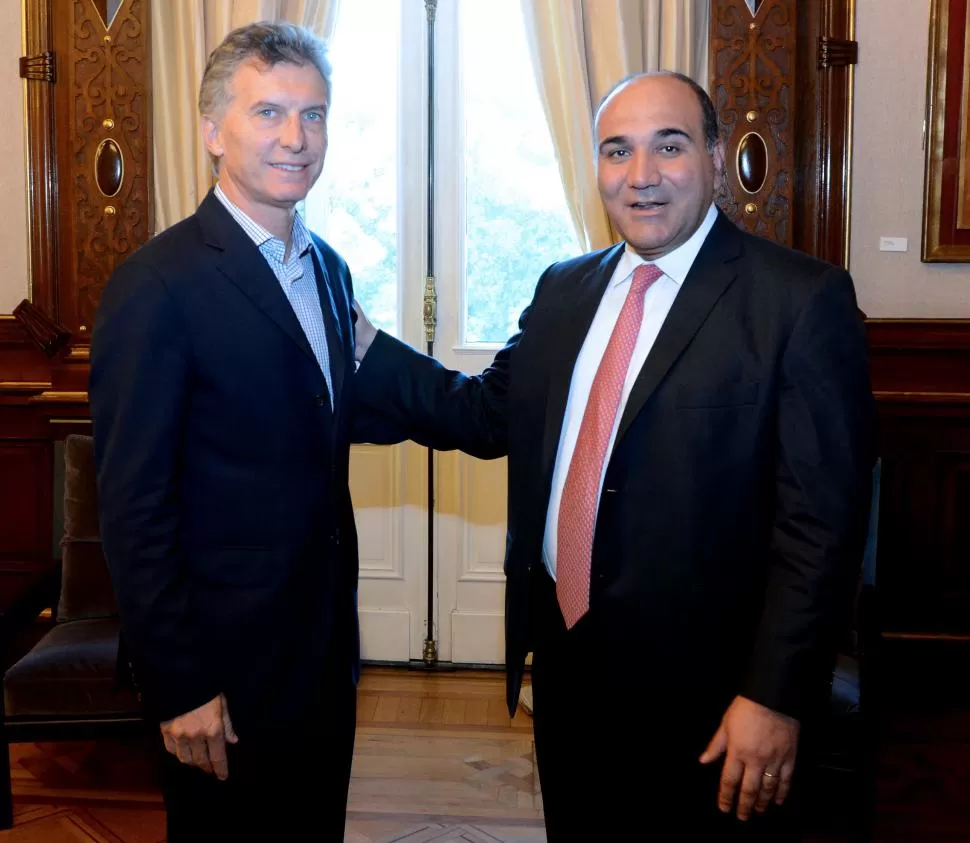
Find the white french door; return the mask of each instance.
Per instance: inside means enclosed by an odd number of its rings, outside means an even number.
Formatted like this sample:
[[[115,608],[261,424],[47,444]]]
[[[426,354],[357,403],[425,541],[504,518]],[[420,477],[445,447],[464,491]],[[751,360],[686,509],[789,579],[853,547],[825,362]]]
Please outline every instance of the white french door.
[[[577,253],[553,151],[533,78],[517,0],[439,0],[435,16],[433,128],[428,119],[429,60],[427,11],[424,0],[342,0],[331,51],[334,70],[329,152],[323,176],[305,204],[308,223],[349,261],[358,300],[376,324],[424,351],[423,294],[428,267],[429,206],[438,321],[433,352],[446,366],[480,373],[513,329],[541,271],[552,261]],[[422,658],[430,622],[439,661],[463,664],[503,663],[504,554],[506,530],[506,460],[482,461],[454,452],[434,454],[432,606],[428,607],[428,451],[407,443],[395,446],[355,445],[351,458],[351,484],[360,543],[360,608],[363,657],[368,660],[403,662]],[[428,144],[434,153],[434,169],[428,170]]]

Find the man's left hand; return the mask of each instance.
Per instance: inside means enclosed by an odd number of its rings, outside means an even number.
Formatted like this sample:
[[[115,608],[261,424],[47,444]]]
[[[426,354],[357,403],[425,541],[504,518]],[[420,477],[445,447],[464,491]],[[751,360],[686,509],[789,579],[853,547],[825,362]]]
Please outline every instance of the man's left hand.
[[[728,708],[716,733],[700,759],[701,763],[710,763],[726,753],[717,804],[722,812],[729,813],[738,797],[737,817],[746,821],[753,810],[764,812],[772,801],[781,806],[788,794],[794,769],[800,725],[798,721],[738,695]]]

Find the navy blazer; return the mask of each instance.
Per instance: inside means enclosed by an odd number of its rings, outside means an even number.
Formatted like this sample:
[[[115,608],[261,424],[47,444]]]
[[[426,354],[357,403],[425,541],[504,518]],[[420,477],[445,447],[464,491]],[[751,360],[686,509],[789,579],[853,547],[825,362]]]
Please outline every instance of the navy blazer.
[[[680,699],[701,701],[715,724],[734,695],[742,694],[770,708],[801,717],[823,694],[835,652],[835,635],[861,565],[871,477],[873,400],[869,384],[866,340],[851,279],[844,270],[744,232],[719,213],[631,390],[606,472],[596,525],[592,562],[591,605],[605,620],[604,664],[643,676],[644,690],[677,690]],[[543,274],[518,330],[481,375],[470,377],[447,369],[381,332],[361,363],[358,400],[384,410],[413,431],[447,438],[477,457],[508,455],[508,540],[506,560],[506,657],[510,714],[517,704],[525,657],[535,641],[531,615],[534,569],[539,568],[554,465],[575,361],[624,247],[620,245],[553,265]]]
[[[225,692],[238,734],[302,719],[323,682],[354,683],[358,674],[357,541],[348,481],[350,441],[401,441],[377,415],[354,413],[355,366],[351,276],[345,263],[322,239],[314,238],[318,286],[328,340],[333,388],[332,403],[323,374],[278,280],[254,244],[211,191],[194,215],[158,235],[117,268],[103,291],[92,338],[90,392],[103,544],[119,606],[125,647],[149,708],[160,721],[180,715]]]

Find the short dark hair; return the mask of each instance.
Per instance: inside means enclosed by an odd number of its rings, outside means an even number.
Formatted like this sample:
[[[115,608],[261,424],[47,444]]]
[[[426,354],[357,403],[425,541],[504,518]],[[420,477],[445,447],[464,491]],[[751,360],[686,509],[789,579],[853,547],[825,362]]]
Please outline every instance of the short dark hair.
[[[600,114],[605,104],[617,90],[631,82],[642,78],[664,76],[676,79],[687,85],[694,93],[699,103],[702,112],[703,128],[706,148],[708,152],[712,152],[719,138],[717,115],[714,105],[707,91],[689,76],[678,72],[666,70],[640,72],[628,75],[611,87],[599,102],[594,115],[594,130],[598,123]]]

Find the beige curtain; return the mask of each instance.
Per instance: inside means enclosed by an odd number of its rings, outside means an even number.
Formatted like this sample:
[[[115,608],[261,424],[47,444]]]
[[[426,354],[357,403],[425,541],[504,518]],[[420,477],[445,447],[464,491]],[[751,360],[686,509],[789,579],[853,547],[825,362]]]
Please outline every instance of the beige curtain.
[[[628,74],[647,70],[664,69],[684,72],[707,89],[707,59],[709,0],[520,0],[538,88],[557,153],[563,183],[577,235],[584,251],[606,247],[618,241],[602,205],[596,188],[593,116],[600,99],[614,84]]]
[[[233,28],[257,20],[283,20],[309,27],[326,38],[332,38],[339,0],[164,0],[151,5],[153,76],[153,121],[155,192],[155,232],[161,231],[194,212],[213,183],[212,171],[201,136],[197,104],[198,92],[207,56]]]

